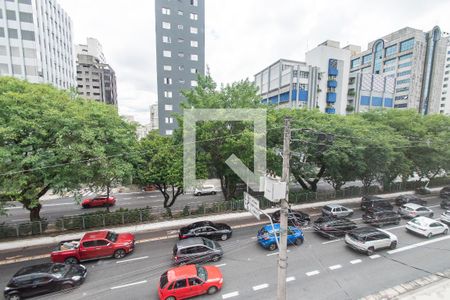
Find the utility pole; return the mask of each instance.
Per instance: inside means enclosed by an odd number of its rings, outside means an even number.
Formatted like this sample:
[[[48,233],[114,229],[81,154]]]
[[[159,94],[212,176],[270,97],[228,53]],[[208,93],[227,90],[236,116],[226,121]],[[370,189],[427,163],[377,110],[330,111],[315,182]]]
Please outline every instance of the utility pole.
[[[280,239],[279,246],[278,269],[278,281],[277,300],[286,300],[286,288],[287,266],[287,243],[288,207],[289,209],[288,200],[289,191],[290,155],[290,143],[291,139],[290,118],[285,118],[284,138],[283,147],[283,163],[282,176],[281,181],[286,183],[286,192],[285,199],[281,199],[280,204]]]

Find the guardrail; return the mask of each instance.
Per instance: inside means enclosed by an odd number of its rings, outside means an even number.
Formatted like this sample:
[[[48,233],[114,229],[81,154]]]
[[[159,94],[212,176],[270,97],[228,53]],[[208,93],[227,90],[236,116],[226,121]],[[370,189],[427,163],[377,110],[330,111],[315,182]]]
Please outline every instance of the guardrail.
[[[44,219],[40,221],[15,224],[0,223],[0,239],[10,238],[14,238],[75,230],[87,230],[97,228],[103,228],[131,224],[137,224],[172,219],[240,211],[244,211],[244,203],[243,199],[236,199],[231,201],[223,201],[212,203],[203,203],[193,206],[187,205],[180,209],[167,210],[161,207],[149,207],[141,209],[120,209],[110,212],[103,211],[90,213],[74,216],[57,218],[54,222],[50,222]],[[348,198],[360,197],[365,194],[386,194],[414,190],[419,187],[423,186],[423,183],[411,182],[394,184],[384,190],[380,190],[379,186],[371,186],[366,193],[361,187],[354,187],[345,189],[341,191],[312,192],[302,191],[294,191],[290,193],[289,200],[291,204],[307,203]],[[450,185],[450,178],[436,178],[430,182],[429,187],[437,187],[446,185]],[[269,208],[275,205],[263,197],[264,196],[260,194],[254,196],[260,200],[260,208],[263,209]]]

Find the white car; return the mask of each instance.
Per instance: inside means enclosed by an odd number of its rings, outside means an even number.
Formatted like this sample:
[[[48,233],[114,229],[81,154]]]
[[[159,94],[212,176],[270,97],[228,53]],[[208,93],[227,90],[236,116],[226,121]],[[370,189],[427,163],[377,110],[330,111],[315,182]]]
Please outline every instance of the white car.
[[[199,188],[195,188],[194,193],[195,196],[206,195],[210,194],[214,195],[216,194],[216,190],[214,186],[215,185],[204,185]]]
[[[433,237],[431,236],[441,234],[448,235],[448,226],[441,222],[436,220],[421,216],[422,217],[417,217],[413,219],[406,224],[406,230],[409,232],[414,232],[418,234],[422,235],[428,238]]]
[[[322,209],[322,215],[325,216],[331,216],[339,218],[344,217],[348,217],[352,215],[354,211],[351,209],[338,204],[327,204],[329,205],[325,205]]]
[[[345,235],[345,243],[350,247],[357,251],[365,253],[368,255],[371,255],[377,250],[385,248],[396,249],[398,242],[398,238],[393,234],[387,231],[380,229],[372,227],[361,227],[351,231]]]
[[[398,210],[398,212],[402,217],[407,218],[413,218],[421,216],[433,217],[434,214],[432,210],[424,206],[419,205],[414,203],[406,203],[401,206]]]
[[[450,224],[450,210],[445,211],[447,212],[442,213],[440,218],[441,222],[443,222],[447,224]]]

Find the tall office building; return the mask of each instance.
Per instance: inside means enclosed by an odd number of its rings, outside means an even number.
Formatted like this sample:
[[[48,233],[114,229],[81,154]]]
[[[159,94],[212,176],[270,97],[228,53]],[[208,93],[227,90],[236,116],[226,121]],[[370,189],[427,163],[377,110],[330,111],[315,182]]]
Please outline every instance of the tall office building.
[[[446,59],[444,73],[443,83],[441,97],[440,104],[439,113],[443,114],[450,115],[450,84],[449,80],[450,76],[450,41],[449,39],[447,46]]]
[[[267,67],[255,75],[255,83],[258,88],[262,103],[273,104],[283,107],[298,108],[316,108],[318,99],[319,71],[317,67],[310,66],[303,62],[289,60],[281,59]]]
[[[422,114],[439,113],[440,109],[444,76],[444,67],[447,51],[448,38],[442,36],[440,28],[436,26],[431,31],[427,32],[407,27],[392,33],[369,43],[367,50],[352,56],[350,71],[350,81],[357,80],[357,73],[366,73],[378,75],[383,75],[384,80],[391,78],[395,78],[395,84],[393,108],[415,108]],[[368,97],[364,95],[359,95],[350,87],[348,99],[349,105],[353,105],[357,111],[363,111],[372,107],[389,107],[384,104],[390,104],[389,99],[380,101],[380,96]],[[382,79],[376,81],[382,83]]]
[[[86,98],[117,106],[117,93],[116,78],[114,70],[106,62],[101,45],[98,40],[89,37],[86,44],[76,46],[77,58],[77,90],[80,95]]]
[[[75,86],[75,75],[72,36],[72,22],[70,18],[55,0],[5,0],[0,2],[0,75],[12,76],[35,83],[49,83],[61,89],[67,89]]]
[[[158,102],[159,130],[162,135],[171,135],[177,126],[176,121],[172,114],[181,112],[180,105],[183,98],[180,91],[197,86],[197,78],[199,74],[204,75],[205,39],[204,29],[205,25],[205,5],[204,0],[155,0],[156,38],[157,75],[158,93]]]

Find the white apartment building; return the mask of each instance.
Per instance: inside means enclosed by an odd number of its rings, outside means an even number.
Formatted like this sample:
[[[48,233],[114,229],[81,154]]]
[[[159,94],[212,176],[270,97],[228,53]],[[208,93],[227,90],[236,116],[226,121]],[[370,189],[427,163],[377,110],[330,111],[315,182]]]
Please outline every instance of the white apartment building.
[[[445,66],[444,73],[442,90],[440,102],[439,113],[443,114],[450,115],[450,84],[449,80],[450,76],[450,39],[447,44]]]
[[[159,129],[158,107],[158,104],[154,104],[150,105],[150,131]],[[172,104],[165,104],[165,110],[170,111],[174,110]]]
[[[75,86],[75,75],[72,36],[72,22],[70,18],[55,0],[1,0],[0,5],[0,76],[12,76],[35,83],[49,83],[58,88],[67,89]]]

